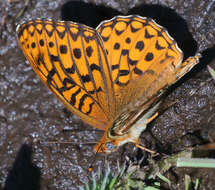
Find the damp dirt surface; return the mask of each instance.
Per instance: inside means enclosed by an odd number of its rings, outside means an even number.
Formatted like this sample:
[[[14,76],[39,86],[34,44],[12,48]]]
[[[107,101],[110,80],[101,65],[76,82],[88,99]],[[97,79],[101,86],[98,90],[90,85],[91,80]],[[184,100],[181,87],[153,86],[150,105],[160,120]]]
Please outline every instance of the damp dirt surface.
[[[44,0],[40,1],[2,0],[0,4],[0,190],[7,184],[6,189],[17,189],[16,179],[25,189],[58,190],[73,190],[78,189],[88,181],[87,169],[95,155],[93,148],[94,143],[100,139],[103,133],[87,125],[74,115],[68,112],[64,107],[40,81],[27,62],[18,46],[15,30],[17,24],[29,19],[42,18],[61,19],[61,7],[66,1],[58,0],[54,1]],[[207,69],[206,64],[215,69],[215,61],[214,57],[215,51],[215,0],[204,1],[198,0],[188,1],[182,0],[178,1],[170,0],[159,1],[155,0],[144,0],[146,13],[160,24],[164,23],[165,27],[172,24],[172,35],[181,29],[175,20],[168,21],[171,17],[164,14],[165,12],[159,12],[159,8],[146,7],[150,4],[164,6],[171,9],[186,22],[189,33],[176,40],[184,52],[185,57],[194,55],[197,50],[203,52],[200,64],[170,89],[164,101],[164,106],[168,107],[155,120],[148,125],[147,129],[140,138],[148,148],[170,155],[190,147],[215,142],[215,84]],[[165,186],[166,189],[184,189],[184,177],[187,173],[194,179],[200,179],[200,189],[211,190],[215,188],[215,169],[195,169],[173,168],[165,174],[173,183],[171,187]],[[115,169],[118,161],[121,165],[127,156],[134,161],[141,151],[129,144],[121,148],[116,152],[107,156],[98,154],[93,167],[95,171],[100,165],[104,170],[107,160],[111,168]],[[91,2],[97,5],[102,5],[113,8],[120,12],[124,13],[143,2],[138,0],[116,1],[99,0]],[[52,141],[65,142],[71,142],[75,144],[40,144],[39,141],[44,142]],[[150,153],[140,153],[144,156]],[[152,11],[156,16],[151,15]],[[135,10],[129,12],[135,13]],[[81,14],[85,14],[84,10]]]

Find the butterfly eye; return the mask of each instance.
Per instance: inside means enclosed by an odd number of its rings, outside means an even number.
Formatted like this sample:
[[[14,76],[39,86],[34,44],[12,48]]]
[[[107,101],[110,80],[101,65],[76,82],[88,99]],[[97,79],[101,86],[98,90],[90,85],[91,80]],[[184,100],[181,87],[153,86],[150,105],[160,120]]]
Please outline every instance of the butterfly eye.
[[[110,142],[107,142],[106,145],[106,150],[109,152],[113,152],[115,148],[114,144]]]

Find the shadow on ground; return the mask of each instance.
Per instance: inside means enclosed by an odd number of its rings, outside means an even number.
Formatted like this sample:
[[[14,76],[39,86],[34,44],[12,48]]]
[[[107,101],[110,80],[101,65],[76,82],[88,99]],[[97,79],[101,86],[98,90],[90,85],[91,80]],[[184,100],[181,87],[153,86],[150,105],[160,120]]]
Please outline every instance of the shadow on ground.
[[[20,149],[17,155],[12,167],[9,172],[5,185],[4,190],[39,190],[40,188],[40,179],[41,173],[39,169],[36,165],[32,163],[32,147],[28,145],[24,144]]]

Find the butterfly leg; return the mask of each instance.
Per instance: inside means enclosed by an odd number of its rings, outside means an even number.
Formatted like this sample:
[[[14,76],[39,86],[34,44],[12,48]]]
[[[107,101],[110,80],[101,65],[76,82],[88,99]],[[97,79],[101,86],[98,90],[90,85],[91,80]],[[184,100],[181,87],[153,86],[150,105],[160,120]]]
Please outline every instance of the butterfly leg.
[[[155,113],[148,119],[147,120],[147,124],[154,120],[159,114],[157,111],[156,113]]]
[[[141,149],[152,154],[153,154],[157,155],[158,153],[145,147],[144,146],[142,143],[136,142],[136,147]]]

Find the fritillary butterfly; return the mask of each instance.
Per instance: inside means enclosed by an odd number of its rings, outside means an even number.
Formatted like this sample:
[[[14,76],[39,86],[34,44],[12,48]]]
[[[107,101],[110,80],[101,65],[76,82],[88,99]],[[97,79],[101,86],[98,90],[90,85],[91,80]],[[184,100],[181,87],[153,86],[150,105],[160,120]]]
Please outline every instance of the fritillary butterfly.
[[[133,15],[129,16],[118,16],[103,22],[95,29],[89,27],[84,25],[72,22],[45,20],[32,20],[18,26],[17,29],[19,43],[27,59],[37,74],[46,85],[66,106],[71,112],[79,116],[82,120],[90,125],[99,129],[104,130],[104,135],[95,146],[95,151],[108,153],[114,151],[120,146],[128,142],[138,143],[138,138],[157,109],[162,95],[170,85],[174,83],[190,70],[191,68],[199,62],[199,54],[186,60],[182,64],[183,53],[165,29],[149,18]]]

